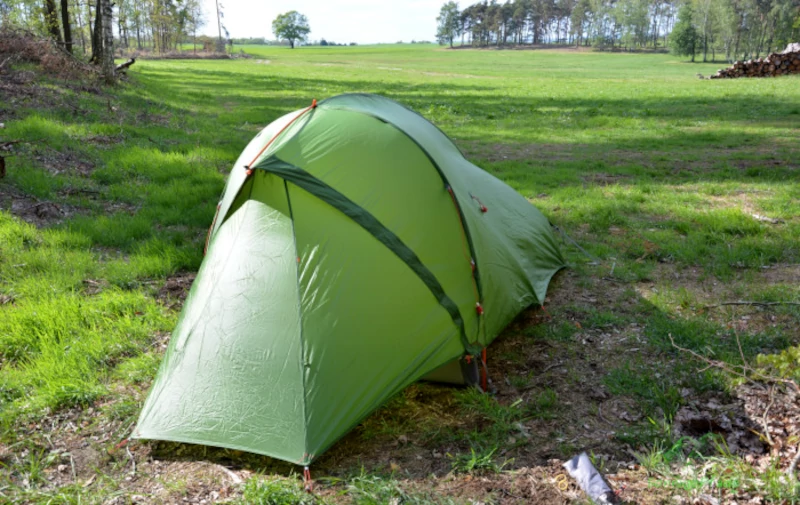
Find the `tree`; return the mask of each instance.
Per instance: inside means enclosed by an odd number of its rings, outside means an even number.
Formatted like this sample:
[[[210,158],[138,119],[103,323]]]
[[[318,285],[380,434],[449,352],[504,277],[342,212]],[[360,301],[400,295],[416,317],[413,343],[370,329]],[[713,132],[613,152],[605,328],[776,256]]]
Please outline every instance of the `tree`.
[[[698,35],[693,23],[693,11],[691,5],[685,3],[681,8],[678,14],[678,20],[674,27],[670,36],[670,46],[673,53],[679,56],[691,56],[691,61],[694,62]]]
[[[44,4],[45,27],[46,25],[48,31],[51,36],[59,45],[63,45],[63,41],[61,37],[61,33],[58,19],[57,8],[54,0],[45,0]]]
[[[61,0],[61,14],[64,37],[65,48],[67,52],[72,53],[72,49],[73,43],[72,39],[68,0]]]
[[[216,6],[218,26],[218,31],[217,52],[224,52],[224,43],[222,37],[222,24],[221,20],[223,16],[223,7],[220,5],[219,0],[216,0]]]
[[[101,72],[107,84],[113,84],[115,80],[114,49],[113,42],[113,17],[111,0],[99,0],[101,10],[102,22],[102,40],[103,48],[100,62]]]
[[[272,24],[272,31],[278,39],[284,39],[289,41],[291,48],[295,48],[295,41],[306,41],[310,28],[306,16],[301,14],[296,11],[291,11],[286,13],[278,15]]]
[[[186,0],[185,5],[187,16],[186,30],[192,34],[194,49],[195,54],[196,52],[197,38],[197,30],[205,25],[206,19],[205,19],[201,1],[199,0]]]
[[[440,44],[449,43],[450,47],[453,48],[453,41],[461,32],[461,19],[457,2],[449,1],[442,6],[437,20],[438,24],[437,33],[437,37]]]

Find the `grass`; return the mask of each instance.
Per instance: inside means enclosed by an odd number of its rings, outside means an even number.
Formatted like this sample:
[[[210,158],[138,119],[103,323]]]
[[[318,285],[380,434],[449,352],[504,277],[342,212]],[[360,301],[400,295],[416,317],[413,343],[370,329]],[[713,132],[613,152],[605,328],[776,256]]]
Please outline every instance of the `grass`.
[[[374,415],[319,464],[332,476],[318,500],[335,503],[430,503],[467,501],[428,477],[453,471],[503,480],[548,458],[566,458],[588,447],[621,463],[632,448],[641,466],[659,478],[640,493],[641,503],[654,503],[658,485],[676,495],[741,485],[775,503],[797,499],[777,467],[761,472],[713,444],[673,436],[674,414],[696,398],[734,394],[737,382],[723,372],[707,370],[676,352],[668,339],[704,355],[737,365],[760,363],[777,375],[797,378],[798,307],[707,307],[726,300],[800,301],[795,269],[800,262],[800,187],[799,78],[704,81],[694,75],[714,72],[719,65],[689,64],[666,55],[547,51],[441,50],[432,46],[391,45],[326,48],[243,47],[253,59],[228,61],[136,61],[129,82],[95,95],[45,80],[39,85],[61,90],[60,99],[19,102],[5,123],[1,138],[29,140],[7,159],[8,174],[0,184],[0,204],[11,209],[11,194],[27,203],[54,202],[66,215],[32,226],[2,211],[0,219],[0,437],[12,456],[0,456],[0,500],[74,503],[142,493],[123,479],[127,456],[114,456],[92,486],[56,478],[61,463],[35,426],[87,421],[82,437],[111,435],[101,448],[113,454],[134,418],[159,362],[162,345],[178,316],[162,289],[169,278],[199,269],[204,238],[227,172],[246,143],[274,117],[344,91],[381,93],[414,108],[450,135],[471,160],[517,189],[600,263],[585,256],[565,237],[563,245],[573,268],[555,281],[547,316],[529,313],[511,326],[489,357],[497,396],[416,384]],[[251,479],[238,493],[243,503],[315,503],[293,479]],[[595,420],[610,416],[609,403],[619,402],[640,421],[620,421],[612,436],[598,441],[585,434],[605,430]],[[259,470],[274,463],[223,452],[217,458]],[[497,491],[475,490],[474,495],[497,501]],[[169,496],[189,496],[192,490],[181,484]],[[586,392],[600,389],[608,399],[591,399]],[[13,446],[22,437],[34,445]]]

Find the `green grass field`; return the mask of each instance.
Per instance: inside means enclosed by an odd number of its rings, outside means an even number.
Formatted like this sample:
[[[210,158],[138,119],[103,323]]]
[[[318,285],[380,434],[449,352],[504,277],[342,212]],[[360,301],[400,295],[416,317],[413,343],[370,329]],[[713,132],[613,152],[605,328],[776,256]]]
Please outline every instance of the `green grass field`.
[[[136,61],[128,80],[113,90],[37,78],[30,94],[8,92],[0,106],[0,141],[19,140],[0,185],[0,499],[16,503],[118,503],[234,500],[243,503],[587,503],[574,485],[559,486],[560,463],[585,449],[627,500],[638,503],[687,503],[703,493],[725,502],[760,497],[767,503],[800,503],[798,482],[782,473],[794,456],[800,435],[791,420],[800,415],[790,381],[800,379],[797,347],[800,338],[800,76],[755,80],[699,80],[719,68],[719,64],[690,64],[666,55],[547,51],[443,50],[435,46],[390,45],[329,48],[243,47],[253,57],[228,61]],[[346,91],[380,93],[414,108],[450,135],[470,159],[526,196],[588,254],[565,238],[563,248],[572,265],[553,282],[545,313],[535,308],[521,315],[488,350],[495,396],[425,384],[410,387],[337,444],[314,466],[318,495],[304,495],[293,467],[233,450],[137,442],[124,446],[180,308],[180,295],[201,263],[204,238],[229,168],[248,141],[273,118]],[[674,347],[672,343],[719,363],[713,367]],[[225,466],[246,482],[235,486]]]

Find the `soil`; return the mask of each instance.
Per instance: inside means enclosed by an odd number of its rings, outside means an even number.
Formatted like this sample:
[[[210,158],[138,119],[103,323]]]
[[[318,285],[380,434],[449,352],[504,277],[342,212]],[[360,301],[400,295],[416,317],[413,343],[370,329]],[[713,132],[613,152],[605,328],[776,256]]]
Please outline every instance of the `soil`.
[[[60,223],[73,216],[84,212],[84,210],[64,203],[56,203],[51,201],[41,200],[25,194],[6,184],[0,182],[0,210],[4,210],[37,227],[49,227]]]
[[[159,289],[157,297],[165,306],[177,311],[181,309],[183,304],[196,277],[196,273],[188,272],[184,272],[168,277],[163,286]]]

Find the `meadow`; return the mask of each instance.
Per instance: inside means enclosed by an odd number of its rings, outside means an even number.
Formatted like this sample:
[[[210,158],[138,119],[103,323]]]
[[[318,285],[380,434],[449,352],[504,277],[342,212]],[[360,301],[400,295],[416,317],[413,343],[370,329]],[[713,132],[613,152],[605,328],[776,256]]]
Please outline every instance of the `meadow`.
[[[800,487],[785,471],[799,450],[800,305],[800,77],[701,81],[721,64],[691,64],[668,55],[556,50],[448,50],[422,44],[315,48],[239,47],[251,57],[232,60],[139,60],[122,83],[111,89],[41,77],[23,83],[36,93],[7,95],[0,104],[1,140],[19,140],[0,185],[0,497],[14,503],[153,503],[230,501],[244,503],[588,503],[574,484],[560,485],[561,462],[585,450],[627,501],[638,503],[689,503],[704,496],[726,503],[799,503]],[[415,109],[449,135],[471,161],[513,186],[557,226],[570,267],[555,278],[544,310],[534,307],[522,314],[489,349],[489,375],[496,391],[491,395],[422,383],[411,386],[339,442],[314,467],[316,495],[303,494],[297,467],[236,451],[154,442],[126,442],[202,255],[203,243],[228,170],[248,141],[273,119],[317,100],[347,92],[380,93]]]

